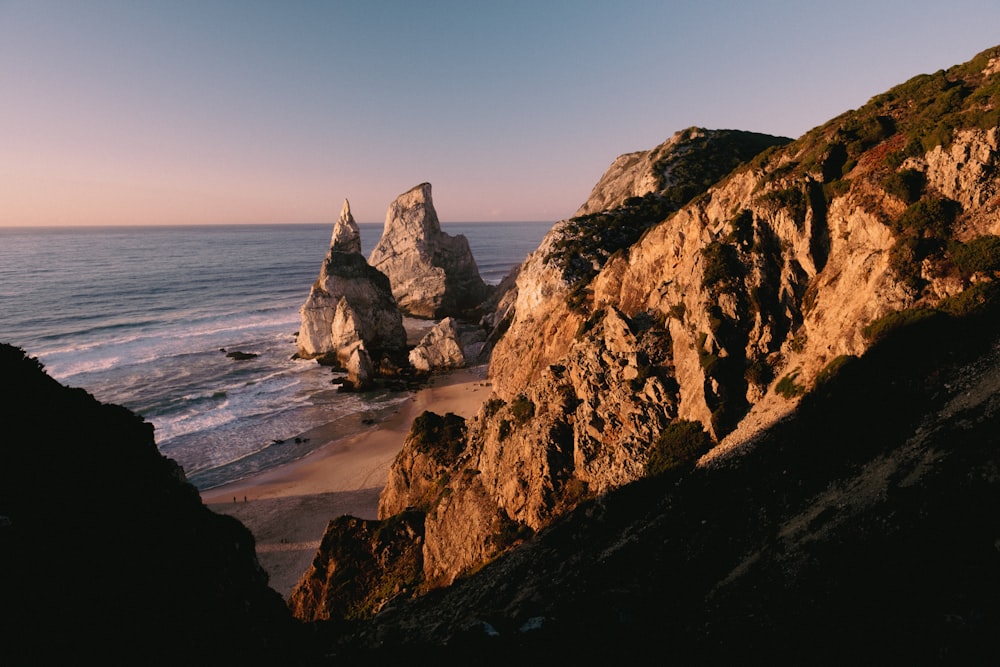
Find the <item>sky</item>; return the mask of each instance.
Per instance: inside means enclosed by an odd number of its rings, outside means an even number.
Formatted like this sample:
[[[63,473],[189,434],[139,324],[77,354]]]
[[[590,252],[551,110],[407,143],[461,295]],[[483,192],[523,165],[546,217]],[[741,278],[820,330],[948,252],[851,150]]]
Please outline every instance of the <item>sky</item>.
[[[1000,42],[1000,0],[870,0],[815,3],[779,0],[489,0],[439,1],[71,0],[0,0],[0,226],[334,222],[346,197],[358,222],[381,222],[394,197],[425,181],[432,183],[434,205],[442,222],[555,220],[571,217],[616,155],[652,148],[687,126],[748,130],[795,137],[915,75],[949,68]]]

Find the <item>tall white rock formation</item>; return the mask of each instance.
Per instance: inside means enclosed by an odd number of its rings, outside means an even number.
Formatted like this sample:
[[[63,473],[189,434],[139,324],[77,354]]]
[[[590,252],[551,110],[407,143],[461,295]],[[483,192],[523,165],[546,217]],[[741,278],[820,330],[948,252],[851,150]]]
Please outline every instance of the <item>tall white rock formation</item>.
[[[301,324],[297,342],[299,357],[316,358],[345,367],[358,349],[378,360],[382,355],[399,356],[406,351],[406,334],[402,324],[402,316],[392,295],[388,277],[368,264],[362,255],[359,229],[351,214],[349,204],[346,199],[341,214],[334,228],[330,247],[317,280],[300,310]]]
[[[419,318],[438,318],[461,314],[481,304],[491,291],[482,279],[466,238],[462,235],[452,236],[443,232],[431,198],[431,184],[423,183],[400,195],[390,206],[386,215],[383,235],[369,257],[369,263],[389,277],[393,293],[403,313]]]

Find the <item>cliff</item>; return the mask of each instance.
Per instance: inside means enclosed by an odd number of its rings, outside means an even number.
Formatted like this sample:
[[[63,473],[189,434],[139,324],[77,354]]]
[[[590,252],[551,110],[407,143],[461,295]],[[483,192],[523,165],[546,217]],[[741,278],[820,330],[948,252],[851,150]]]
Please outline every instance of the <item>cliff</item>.
[[[363,369],[378,363],[383,355],[402,360],[406,346],[406,336],[400,311],[393,297],[388,277],[368,264],[362,255],[359,229],[351,214],[349,204],[345,199],[340,217],[334,228],[330,248],[326,255],[318,278],[301,309],[301,327],[297,338],[298,356],[305,358],[320,358],[327,362],[352,369]]]
[[[1000,623],[1000,579],[997,568],[996,525],[1000,503],[998,396],[1000,377],[1000,300],[962,318],[941,314],[897,331],[802,398],[799,408],[783,422],[761,433],[756,447],[713,467],[687,466],[630,484],[584,502],[531,539],[448,587],[414,600],[394,600],[369,622],[329,640],[330,651],[342,660],[393,660],[418,652],[438,664],[466,664],[472,660],[504,665],[519,660],[596,663],[641,660],[657,654],[685,664],[722,664],[735,660],[772,664],[980,664],[990,661]]]
[[[786,471],[781,454],[757,453],[766,444],[792,457],[793,443],[764,436],[794,417],[804,395],[815,392],[898,328],[937,317],[960,318],[992,304],[1000,265],[998,143],[1000,136],[1000,50],[994,48],[962,66],[915,78],[791,142],[747,133],[686,130],[648,153],[629,154],[616,161],[574,218],[558,223],[519,271],[515,298],[504,303],[490,369],[495,395],[453,435],[458,456],[446,466],[409,443],[393,466],[379,512],[386,520],[419,498],[424,515],[423,590],[449,585],[553,524],[579,504],[604,497],[655,472],[688,466],[702,456],[697,474],[714,493],[727,494],[722,471],[760,460]],[[688,541],[701,539],[697,523],[684,523],[678,534]],[[762,516],[783,499],[760,492]],[[849,478],[828,477],[818,484],[852,484]],[[905,428],[894,435],[900,442],[910,437]],[[670,499],[657,506],[669,515]],[[831,569],[827,581],[841,581]]]
[[[0,429],[0,605],[4,621],[0,630],[0,650],[6,664],[59,664],[89,662],[120,664],[238,663],[249,664],[299,662],[313,648],[286,609],[280,595],[267,586],[267,576],[256,560],[252,534],[235,520],[208,511],[178,465],[157,452],[152,426],[122,407],[101,404],[83,390],[64,387],[45,374],[41,364],[17,348],[0,343]]]
[[[390,206],[386,215],[383,235],[369,257],[369,264],[387,275],[400,308],[405,314],[422,318],[437,318],[462,315],[480,305],[491,291],[480,276],[466,237],[443,233],[431,196],[431,184],[423,183],[400,195]]]

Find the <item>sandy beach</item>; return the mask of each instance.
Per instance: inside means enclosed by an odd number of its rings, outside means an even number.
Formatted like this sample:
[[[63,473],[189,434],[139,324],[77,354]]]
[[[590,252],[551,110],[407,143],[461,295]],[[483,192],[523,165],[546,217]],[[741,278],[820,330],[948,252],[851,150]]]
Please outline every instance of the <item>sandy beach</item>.
[[[390,465],[403,444],[413,419],[426,409],[443,415],[450,412],[466,417],[473,416],[490,392],[485,365],[433,377],[427,386],[411,393],[409,398],[362,433],[341,438],[335,424],[315,429],[303,435],[326,443],[307,457],[238,482],[204,491],[201,498],[213,511],[236,517],[256,535],[258,559],[270,575],[270,585],[287,598],[295,584],[309,566],[328,522],[343,514],[372,519],[377,518],[378,497],[385,483]]]

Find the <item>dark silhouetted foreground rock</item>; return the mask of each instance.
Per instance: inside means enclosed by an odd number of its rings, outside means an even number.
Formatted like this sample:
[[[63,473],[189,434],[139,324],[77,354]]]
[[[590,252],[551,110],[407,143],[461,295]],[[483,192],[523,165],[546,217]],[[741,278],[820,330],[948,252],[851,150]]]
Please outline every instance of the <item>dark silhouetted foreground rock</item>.
[[[161,455],[154,444],[153,426],[121,406],[101,404],[83,390],[64,387],[44,373],[41,365],[18,348],[0,344],[0,543],[0,662],[7,664],[77,664],[96,661],[102,664],[302,664],[301,627],[291,618],[280,596],[267,586],[267,576],[257,562],[252,534],[236,520],[209,512],[176,463]]]

